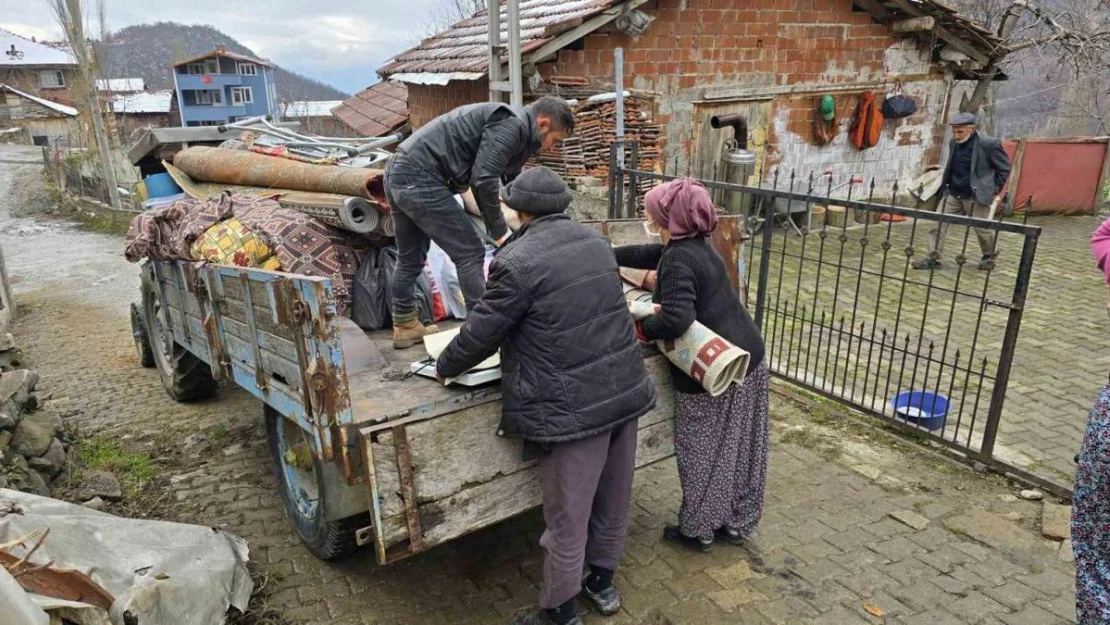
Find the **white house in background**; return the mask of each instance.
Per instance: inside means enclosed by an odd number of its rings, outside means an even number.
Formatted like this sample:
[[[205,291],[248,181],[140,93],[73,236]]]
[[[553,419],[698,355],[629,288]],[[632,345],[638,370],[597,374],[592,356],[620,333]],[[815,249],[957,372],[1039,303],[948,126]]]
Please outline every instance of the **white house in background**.
[[[135,93],[142,92],[146,90],[144,78],[124,78],[120,79],[97,79],[97,91],[112,93]]]
[[[348,137],[359,136],[341,120],[333,115],[331,111],[342,105],[344,101],[293,101],[280,103],[280,115],[283,120],[300,122],[302,130],[323,136],[342,137]]]
[[[77,74],[78,66],[69,49],[64,47],[56,47],[22,37],[10,31],[0,29],[0,83],[26,94],[71,107],[76,104],[71,89]]]
[[[117,128],[123,141],[128,141],[137,129],[153,127],[160,128],[180,125],[180,120],[176,112],[176,95],[174,89],[164,89],[131,93],[115,93],[110,96],[109,105],[115,117]]]

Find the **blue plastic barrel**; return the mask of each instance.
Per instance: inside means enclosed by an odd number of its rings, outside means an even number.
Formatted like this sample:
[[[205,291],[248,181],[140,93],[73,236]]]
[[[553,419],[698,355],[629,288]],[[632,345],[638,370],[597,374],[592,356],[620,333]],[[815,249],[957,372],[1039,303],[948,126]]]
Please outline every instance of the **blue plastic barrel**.
[[[903,391],[891,399],[891,406],[898,415],[911,423],[919,425],[931,431],[940,430],[944,428],[949,405],[949,399],[942,395],[926,391]]]
[[[168,173],[160,173],[149,176],[144,179],[150,199],[176,195],[184,192]]]

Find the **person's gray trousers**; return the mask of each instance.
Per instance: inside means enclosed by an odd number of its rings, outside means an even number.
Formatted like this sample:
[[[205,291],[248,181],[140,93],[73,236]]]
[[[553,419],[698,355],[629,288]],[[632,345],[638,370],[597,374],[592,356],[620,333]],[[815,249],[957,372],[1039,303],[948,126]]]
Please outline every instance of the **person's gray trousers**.
[[[637,440],[637,420],[633,419],[609,432],[583,440],[553,445],[550,453],[541,460],[543,511],[546,529],[540,541],[546,552],[544,563],[544,583],[538,604],[545,609],[556,608],[580,593],[585,564],[615,570],[620,562],[626,540]]]

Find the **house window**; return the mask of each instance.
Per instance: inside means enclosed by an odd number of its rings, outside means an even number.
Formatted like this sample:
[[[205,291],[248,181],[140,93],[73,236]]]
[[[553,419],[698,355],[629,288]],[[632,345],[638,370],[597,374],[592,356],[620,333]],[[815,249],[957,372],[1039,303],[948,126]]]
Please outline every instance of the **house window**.
[[[253,104],[253,92],[251,87],[233,87],[230,89],[231,97],[231,101],[232,105],[236,105]]]
[[[204,61],[207,74],[220,74],[220,67],[218,58],[210,58]]]
[[[253,76],[257,75],[257,67],[254,63],[250,63],[238,62],[237,65],[237,73],[241,75],[246,75]]]
[[[217,90],[195,90],[196,105],[222,105],[222,93]]]
[[[63,72],[59,70],[46,70],[40,72],[40,88],[65,88],[65,78]]]
[[[187,74],[192,75],[201,75],[205,73],[205,67],[204,63],[191,63],[187,65],[186,70]]]

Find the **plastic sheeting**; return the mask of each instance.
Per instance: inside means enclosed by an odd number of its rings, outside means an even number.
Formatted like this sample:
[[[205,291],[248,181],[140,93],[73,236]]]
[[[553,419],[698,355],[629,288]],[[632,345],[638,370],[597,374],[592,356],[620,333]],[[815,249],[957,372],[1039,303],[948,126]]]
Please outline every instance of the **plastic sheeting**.
[[[110,613],[111,624],[123,625],[125,612],[135,616],[142,625],[208,625],[224,623],[229,605],[245,612],[253,586],[247,569],[248,549],[244,539],[212,528],[176,523],[121,518],[57,500],[0,488],[0,504],[14,503],[20,511],[0,516],[0,543],[11,541],[43,528],[50,528],[49,534],[31,560],[36,563],[54,562],[54,568],[73,568],[85,573],[116,597]],[[26,606],[26,602],[19,602],[0,573],[0,604]],[[64,602],[34,597],[39,605],[61,607]],[[32,610],[29,616],[16,624],[39,625]],[[9,551],[20,558],[24,555],[23,548],[14,548]]]

